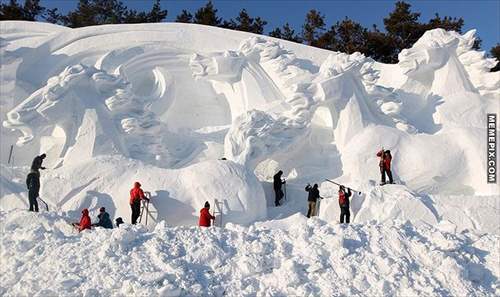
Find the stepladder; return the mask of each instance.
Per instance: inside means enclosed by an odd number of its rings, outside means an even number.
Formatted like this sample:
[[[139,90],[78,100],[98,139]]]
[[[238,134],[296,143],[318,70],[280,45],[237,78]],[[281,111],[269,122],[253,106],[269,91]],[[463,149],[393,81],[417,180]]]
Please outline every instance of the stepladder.
[[[140,215],[138,220],[141,224],[144,217],[144,225],[147,226],[148,222],[148,217],[150,217],[154,220],[155,219],[153,215],[154,214],[158,213],[155,211],[150,210],[149,206],[151,199],[151,193],[147,191],[145,191],[144,194],[147,199],[148,197],[148,200],[141,200],[141,210]]]
[[[219,199],[215,199],[214,202],[214,210],[213,214],[215,217],[215,219],[213,223],[213,226],[223,227],[223,211],[222,213],[223,207],[223,202],[218,200]]]

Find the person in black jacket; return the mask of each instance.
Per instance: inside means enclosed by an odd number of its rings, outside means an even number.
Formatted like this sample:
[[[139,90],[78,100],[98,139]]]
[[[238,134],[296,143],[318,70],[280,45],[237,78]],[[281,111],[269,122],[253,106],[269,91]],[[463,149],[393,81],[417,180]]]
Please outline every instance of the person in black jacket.
[[[319,189],[318,188],[318,184],[314,184],[312,188],[309,183],[304,190],[308,192],[308,210],[307,217],[309,218],[312,216],[316,216],[316,205],[317,201],[320,197]]]
[[[28,175],[26,181],[26,183],[28,190],[29,205],[30,205],[29,211],[32,211],[39,212],[37,198],[39,197],[40,181],[40,173],[36,170],[31,170],[31,171]]]
[[[113,229],[113,225],[111,220],[109,214],[106,212],[105,207],[101,207],[99,211],[100,211],[99,215],[97,216],[98,218],[98,223],[91,225],[95,227],[96,226],[102,227],[108,229]]]
[[[349,197],[350,198],[352,194],[352,193],[350,188],[348,188],[346,193],[345,186],[341,185],[338,192],[339,196],[339,205],[341,210],[340,217],[340,223],[344,223],[344,217],[346,223],[350,223]]]
[[[280,169],[277,174],[274,175],[273,180],[273,186],[275,193],[275,206],[279,206],[280,204],[280,200],[283,198],[284,194],[282,190],[281,189],[282,184],[285,184],[285,181],[282,181],[281,177],[283,173]]]
[[[46,156],[44,153],[39,156],[36,156],[33,161],[31,166],[31,170],[34,170],[39,171],[39,169],[43,169],[41,170],[47,169],[41,165]]]

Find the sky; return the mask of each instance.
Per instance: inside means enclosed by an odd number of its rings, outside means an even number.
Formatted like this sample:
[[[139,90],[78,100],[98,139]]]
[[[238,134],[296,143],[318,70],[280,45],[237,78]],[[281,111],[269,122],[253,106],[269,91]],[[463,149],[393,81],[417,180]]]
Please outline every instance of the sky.
[[[228,0],[214,0],[213,2],[219,16],[225,19],[235,18],[240,10],[245,8],[251,16],[259,16],[268,22],[265,28],[266,33],[288,22],[299,33],[307,12],[311,9],[316,9],[325,15],[327,27],[347,16],[369,28],[375,23],[379,29],[383,29],[383,19],[393,10],[395,1],[389,0],[367,0],[359,1],[353,0],[349,1],[339,0],[308,1],[304,0],[248,0],[244,1]],[[483,40],[482,49],[488,51],[493,46],[500,42],[500,0],[425,0],[411,1],[405,0],[412,5],[412,11],[421,13],[420,21],[426,22],[437,13],[441,16],[463,17],[465,24],[463,30],[465,32],[471,29],[477,29],[478,36]],[[167,22],[172,22],[183,9],[193,12],[208,1],[188,0],[161,0],[162,8],[168,10]],[[50,8],[56,7],[61,11],[66,12],[75,8],[78,0],[41,0],[43,6]],[[121,0],[127,7],[132,9],[149,11],[154,0]]]

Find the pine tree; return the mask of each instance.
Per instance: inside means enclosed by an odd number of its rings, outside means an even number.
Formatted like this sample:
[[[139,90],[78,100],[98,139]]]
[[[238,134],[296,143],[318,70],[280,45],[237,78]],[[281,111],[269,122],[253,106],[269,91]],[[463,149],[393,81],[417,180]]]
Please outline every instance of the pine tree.
[[[336,47],[332,49],[343,52],[350,54],[357,52],[366,52],[367,29],[362,26],[358,23],[351,20],[346,17],[343,21],[336,23],[333,27],[336,37],[337,42]]]
[[[166,10],[162,10],[161,7],[160,0],[156,0],[154,4],[153,5],[151,10],[147,16],[147,22],[152,23],[157,23],[162,21],[167,17],[168,13],[168,11]]]
[[[291,28],[288,22],[280,29],[281,28],[276,28],[272,31],[269,34],[269,36],[286,40],[299,43],[302,43],[302,39],[299,35],[295,33],[295,30]]]
[[[474,42],[472,46],[472,49],[476,50],[480,50],[481,49],[482,39],[478,36],[476,36]]]
[[[373,29],[368,31],[366,35],[366,48],[364,54],[372,58],[377,61],[385,63],[398,63],[398,57],[399,49],[395,46],[397,43],[394,36],[379,31],[375,24],[373,25]]]
[[[193,17],[191,13],[186,10],[182,10],[181,14],[177,15],[175,22],[186,23],[192,23],[193,21]]]
[[[199,8],[196,12],[194,16],[194,21],[192,22],[199,24],[215,26],[220,26],[222,22],[221,18],[217,17],[217,9],[215,9],[211,1],[208,1],[206,5],[203,7]]]
[[[74,28],[86,26],[105,24],[122,23],[126,17],[129,21],[138,16],[137,13],[132,11],[127,12],[121,1],[113,0],[80,0],[75,10],[71,11],[65,16],[63,16],[63,21],[66,26]]]
[[[24,11],[25,19],[31,21],[35,21],[37,16],[42,14],[45,9],[45,8],[40,5],[40,0],[25,0],[24,9]]]
[[[283,39],[282,36],[283,36],[280,28],[278,27],[276,28],[268,34],[269,36],[281,39]]]
[[[325,29],[325,25],[324,16],[315,10],[313,9],[308,12],[306,16],[305,24],[303,26],[302,37],[306,44],[315,46],[317,40],[322,33]]]
[[[58,8],[47,9],[45,16],[44,14],[44,18],[47,22],[55,24],[63,24],[63,16],[58,12]]]
[[[18,20],[35,21],[37,17],[41,15],[44,12],[45,8],[40,5],[40,0],[25,0],[23,7],[15,0],[11,0],[6,4],[0,4],[0,20]]]
[[[320,48],[331,50],[337,50],[339,47],[337,38],[337,34],[336,30],[334,26],[332,26],[329,30],[320,35],[318,38],[315,42],[315,46],[319,47]]]
[[[410,12],[411,5],[403,1],[399,1],[395,3],[395,8],[384,21],[385,28],[389,35],[393,35],[398,44],[396,46],[401,49],[411,47],[425,31],[425,28],[418,21],[421,13]]]
[[[497,63],[495,67],[491,69],[491,73],[492,72],[500,71],[500,44],[497,43],[496,46],[492,47],[490,51],[491,56],[497,59]]]
[[[86,26],[106,24],[135,23],[143,23],[160,22],[166,18],[167,14],[167,10],[161,10],[160,0],[156,0],[149,12],[139,11],[129,9],[119,0],[79,0],[79,2],[76,9],[70,12],[65,16],[58,17],[57,11],[49,12],[50,13],[48,17],[52,20],[56,20],[60,19],[65,25],[73,28]]]
[[[231,19],[230,21],[223,21],[222,27],[230,29],[254,33],[258,34],[262,34],[264,30],[264,26],[268,23],[259,17],[253,18],[247,13],[246,9],[242,9],[239,13],[235,20]]]
[[[441,28],[450,31],[450,30],[462,33],[462,28],[464,24],[464,22],[463,18],[454,18],[447,16],[443,18],[440,17],[438,13],[436,13],[434,18],[431,19],[425,26],[425,30],[429,30],[437,28]]]
[[[24,20],[24,14],[23,7],[18,4],[16,0],[10,0],[8,4],[0,4],[0,20]]]

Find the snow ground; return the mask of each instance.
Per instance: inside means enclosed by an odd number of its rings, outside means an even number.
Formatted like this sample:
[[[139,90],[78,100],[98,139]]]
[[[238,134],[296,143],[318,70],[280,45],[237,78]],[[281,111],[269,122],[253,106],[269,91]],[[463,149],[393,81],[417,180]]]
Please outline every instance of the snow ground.
[[[375,296],[383,295],[416,296],[491,296],[500,294],[498,236],[489,234],[479,235],[467,231],[458,233],[441,230],[429,225],[416,226],[401,222],[333,225],[316,218],[308,220],[298,214],[282,220],[257,223],[247,227],[229,224],[224,228],[174,227],[159,223],[152,232],[141,226],[124,225],[114,230],[98,229],[76,234],[61,215],[53,213],[34,214],[23,210],[13,210],[8,212],[0,211],[2,238],[0,242],[2,259],[0,293],[4,296],[259,296]]]
[[[47,24],[24,22],[0,22],[0,122],[0,140],[1,294],[8,295],[124,295],[246,295],[250,296],[499,295],[500,187],[486,182],[486,113],[500,110],[500,76],[488,71],[496,62],[472,48],[475,31],[459,34],[442,30],[429,31],[411,48],[400,53],[398,65],[380,64],[358,53],[347,55],[247,33],[190,24],[111,25],[73,29]],[[113,217],[129,218],[128,191],[136,179],[152,194],[153,217],[145,227],[126,226],[112,231],[102,230],[73,234],[66,221],[77,221],[82,208],[89,208],[93,219],[99,207],[105,206]],[[51,213],[27,214],[27,195],[24,182],[32,158],[42,152],[47,152],[40,196],[50,205]],[[333,179],[363,192],[351,200],[352,226],[338,226],[337,188],[323,179]],[[222,200],[225,228],[198,229],[194,226],[202,204]],[[382,147],[392,150],[396,185],[377,186],[379,178],[377,152]],[[305,220],[306,196],[304,185],[318,182],[323,198],[319,218]],[[287,178],[287,199],[281,207],[273,207],[272,175],[281,168]],[[15,144],[14,165],[6,163],[11,145]]]

